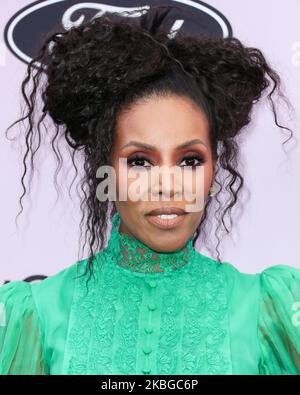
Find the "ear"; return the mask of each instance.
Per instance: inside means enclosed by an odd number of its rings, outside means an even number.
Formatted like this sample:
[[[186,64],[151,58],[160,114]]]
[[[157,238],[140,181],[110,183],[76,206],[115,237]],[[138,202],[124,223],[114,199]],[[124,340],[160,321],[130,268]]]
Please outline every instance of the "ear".
[[[216,166],[218,158],[218,157],[215,159],[213,159],[213,173],[212,177],[214,180],[216,171]]]

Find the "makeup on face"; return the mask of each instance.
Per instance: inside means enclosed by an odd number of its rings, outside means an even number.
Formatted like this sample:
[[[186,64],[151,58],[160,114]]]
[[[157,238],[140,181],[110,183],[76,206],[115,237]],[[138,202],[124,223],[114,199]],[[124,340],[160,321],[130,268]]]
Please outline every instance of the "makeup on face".
[[[142,185],[142,196],[146,196],[144,200],[135,200],[131,199],[116,201],[116,207],[120,214],[122,221],[121,230],[125,233],[133,235],[154,249],[161,250],[177,248],[184,244],[197,227],[201,218],[201,209],[197,211],[189,211],[187,207],[195,203],[186,199],[185,195],[176,200],[175,176],[167,186],[159,177],[159,184],[156,178],[156,194],[157,200],[153,201],[150,180],[155,168],[167,167],[170,171],[174,167],[178,167],[188,173],[190,177],[190,184],[186,189],[196,190],[195,195],[199,193],[204,195],[209,192],[213,170],[213,165],[209,138],[208,123],[204,113],[182,97],[173,96],[171,97],[151,98],[147,101],[142,101],[120,116],[117,123],[117,132],[114,149],[114,166],[118,166],[119,158],[124,158],[121,165],[121,170],[126,169],[127,178],[124,180],[124,173],[116,170],[117,186],[121,180],[125,188],[125,194],[136,185],[135,179],[128,176],[129,170],[138,177],[145,174],[146,183]],[[203,171],[204,184],[200,183],[197,177],[199,170]],[[164,200],[167,191],[169,196]]]

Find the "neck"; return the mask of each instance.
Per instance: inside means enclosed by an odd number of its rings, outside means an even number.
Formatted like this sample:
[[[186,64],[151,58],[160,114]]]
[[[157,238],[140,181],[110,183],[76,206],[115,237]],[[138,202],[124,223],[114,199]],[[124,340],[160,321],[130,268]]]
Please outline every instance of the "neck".
[[[171,272],[189,263],[195,251],[193,245],[192,237],[190,237],[183,247],[179,250],[172,252],[159,252],[154,250],[144,243],[133,236],[128,234],[122,233],[120,226],[121,220],[118,212],[116,212],[112,219],[112,225],[110,237],[105,251],[115,258],[116,264],[122,268],[141,273],[162,273]]]

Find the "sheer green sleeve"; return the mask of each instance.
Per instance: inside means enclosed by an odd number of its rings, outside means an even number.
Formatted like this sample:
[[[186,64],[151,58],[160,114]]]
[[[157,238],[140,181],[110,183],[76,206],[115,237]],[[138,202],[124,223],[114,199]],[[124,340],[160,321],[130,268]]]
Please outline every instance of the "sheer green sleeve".
[[[12,374],[17,375],[24,374],[41,375],[48,374],[47,365],[44,358],[42,339],[42,332],[40,327],[38,313],[32,296],[30,283],[23,281],[14,281],[0,287],[0,375],[7,375]]]
[[[283,375],[294,375],[300,374],[300,270],[289,266],[281,265],[277,265],[264,270],[260,275],[260,284],[261,294],[260,309],[258,323],[258,336],[260,348],[260,374]]]

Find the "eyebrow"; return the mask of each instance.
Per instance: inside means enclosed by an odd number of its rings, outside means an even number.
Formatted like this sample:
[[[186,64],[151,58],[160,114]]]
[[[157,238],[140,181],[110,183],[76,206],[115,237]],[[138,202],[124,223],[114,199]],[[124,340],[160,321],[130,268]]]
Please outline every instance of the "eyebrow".
[[[152,145],[149,144],[136,141],[129,141],[128,143],[121,147],[121,149],[123,149],[129,146],[135,146],[141,148],[147,149],[151,151],[157,150],[156,149],[156,147]],[[199,144],[206,146],[206,145],[202,140],[198,139],[193,139],[177,146],[176,149],[183,149],[188,147],[192,145]]]

